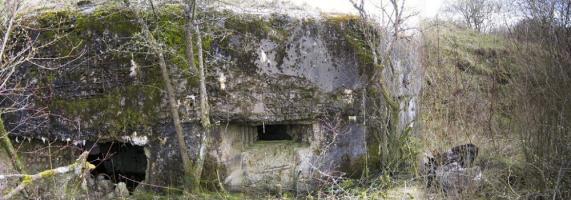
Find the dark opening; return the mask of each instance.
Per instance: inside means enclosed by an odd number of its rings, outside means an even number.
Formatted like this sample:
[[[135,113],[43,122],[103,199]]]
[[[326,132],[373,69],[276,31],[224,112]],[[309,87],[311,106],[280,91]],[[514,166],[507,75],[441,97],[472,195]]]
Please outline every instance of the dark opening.
[[[108,178],[115,183],[124,182],[130,192],[133,192],[136,186],[145,179],[147,163],[147,159],[145,155],[143,147],[139,146],[135,146],[127,143],[109,142],[111,143],[97,143],[86,146],[91,150],[87,160],[96,166],[96,168],[90,172],[96,177],[101,174]]]
[[[258,140],[292,140],[292,136],[288,134],[287,130],[287,125],[267,125],[263,126],[257,126]]]

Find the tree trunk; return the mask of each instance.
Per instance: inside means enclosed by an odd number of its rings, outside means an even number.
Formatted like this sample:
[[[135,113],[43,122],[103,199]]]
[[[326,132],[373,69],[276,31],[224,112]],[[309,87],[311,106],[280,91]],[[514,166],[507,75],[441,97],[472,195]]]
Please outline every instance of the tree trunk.
[[[192,179],[192,165],[190,157],[188,152],[188,148],[185,142],[184,135],[177,107],[175,92],[169,74],[163,52],[162,46],[154,37],[150,32],[146,23],[144,22],[139,13],[137,13],[138,21],[142,27],[142,30],[146,40],[149,42],[152,51],[158,55],[159,59],[159,65],[164,83],[167,90],[167,96],[169,103],[170,110],[175,128],[177,139],[178,144],[184,171],[184,180],[185,190],[190,189],[191,187],[189,179],[193,180]]]
[[[13,167],[20,173],[22,174],[26,174],[26,170],[24,166],[21,162],[14,148],[12,143],[9,138],[8,135],[7,131],[5,129],[3,121],[0,113],[0,130],[1,144],[10,158],[12,162]]]
[[[2,41],[2,46],[0,46],[0,66],[2,66],[3,62],[3,60],[5,49],[7,45],[7,42],[10,38],[10,36],[14,20],[13,17],[10,17],[9,19],[8,26],[5,33],[3,38]]]
[[[12,162],[12,164],[16,171],[17,171],[22,174],[26,174],[27,173],[27,169],[26,168],[22,163],[15,149],[14,148],[12,143],[4,126],[4,124],[2,118],[2,114],[0,110],[0,145],[3,147],[10,158]],[[28,196],[28,192],[24,189],[23,189],[19,191],[26,199]],[[3,198],[6,199],[8,198]]]
[[[198,54],[198,58],[200,82],[200,96],[201,100],[200,104],[201,110],[201,123],[204,128],[208,128],[210,127],[208,98],[207,94],[205,76],[205,68],[203,58],[203,53],[201,35],[200,29],[198,25],[195,25],[195,29],[197,37]]]
[[[3,59],[7,44],[7,42],[10,38],[10,36],[14,23],[15,19],[18,9],[19,9],[18,4],[14,4],[13,7],[14,5],[13,9],[6,1],[7,4],[5,9],[8,11],[8,17],[6,31],[2,40],[2,44],[0,47],[0,67],[4,66],[3,65]]]
[[[369,29],[367,15],[363,9],[358,9],[361,7],[354,3],[364,21],[361,25],[361,30],[363,31],[365,39],[372,55],[373,64],[379,74],[378,78],[373,79],[374,83],[380,91],[383,99],[386,104],[390,118],[387,122],[387,129],[385,133],[381,133],[375,137],[380,139],[378,146],[381,165],[390,170],[397,167],[401,156],[399,139],[401,135],[399,131],[400,108],[400,104],[396,98],[391,93],[387,85],[383,80],[382,73],[387,66],[394,72],[394,68],[392,65],[391,51],[399,38],[399,32],[403,31],[400,28],[402,21],[402,7],[399,7],[396,1],[391,0],[390,2],[395,10],[392,28],[394,28],[393,38],[388,41],[388,44],[384,50],[380,50],[374,34],[370,33],[374,31]],[[376,74],[372,77],[377,77]]]
[[[2,147],[5,149],[12,161],[13,167],[20,173],[26,173],[23,165],[20,161],[14,148],[11,142],[5,129],[3,121],[1,117],[2,111],[0,111],[0,134]],[[8,18],[7,27],[6,31],[3,36],[2,43],[0,47],[0,67],[3,69],[7,68],[9,64],[8,62],[4,63],[3,61],[4,53],[6,49],[11,32],[13,27],[15,15],[18,7],[13,7],[14,10],[8,11]],[[10,77],[4,77],[7,79],[2,81],[3,82],[0,87],[1,90],[9,78]],[[6,9],[12,8],[7,4]],[[7,61],[10,59],[6,59]]]
[[[159,65],[161,69],[161,73],[167,89],[167,94],[169,102],[169,105],[175,128],[177,139],[178,144],[181,155],[185,177],[185,189],[189,187],[189,183],[188,179],[190,178],[192,181],[192,166],[190,157],[188,153],[188,148],[185,142],[183,129],[181,124],[176,102],[175,98],[176,98],[173,86],[169,76],[169,74],[164,57],[163,53],[161,51],[159,54]]]
[[[201,124],[204,129],[200,136],[200,144],[198,154],[193,165],[193,177],[192,190],[196,192],[200,189],[200,182],[208,148],[210,128],[209,110],[208,97],[206,87],[205,69],[203,56],[202,39],[200,28],[195,18],[196,0],[185,0],[186,24],[185,22],[186,46],[186,54],[191,70],[195,70],[194,59],[193,33],[194,30],[197,39],[198,61],[199,69],[198,73],[200,81],[200,111]]]
[[[205,72],[205,68],[203,58],[203,53],[201,35],[199,24],[195,23],[195,33],[197,37],[198,57],[199,70],[200,82],[200,96],[201,118],[201,123],[205,131],[201,135],[201,141],[198,156],[195,162],[194,167],[195,167],[194,172],[195,181],[194,184],[194,189],[198,189],[200,183],[200,179],[203,169],[204,164],[206,157],[206,152],[208,144],[210,129],[209,108],[207,92],[206,87]]]
[[[196,70],[194,60],[194,53],[193,36],[192,31],[193,33],[193,25],[192,25],[194,18],[194,11],[193,13],[194,7],[193,8],[194,2],[189,2],[189,0],[186,0],[185,3],[186,3],[185,8],[186,16],[185,14],[186,19],[185,24],[185,28],[186,50],[186,54],[187,60],[189,64],[189,71],[191,74],[195,74]]]

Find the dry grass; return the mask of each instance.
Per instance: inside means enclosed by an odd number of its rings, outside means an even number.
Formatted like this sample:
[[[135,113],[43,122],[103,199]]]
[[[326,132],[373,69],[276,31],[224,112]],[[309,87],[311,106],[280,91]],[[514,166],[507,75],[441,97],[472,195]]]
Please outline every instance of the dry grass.
[[[485,185],[476,191],[476,197],[486,199],[551,198],[559,199],[569,195],[569,184],[571,177],[568,166],[570,140],[569,123],[571,110],[568,102],[571,92],[568,88],[570,71],[567,57],[558,50],[549,48],[544,45],[511,40],[507,37],[486,35],[455,27],[451,24],[430,22],[425,24],[425,51],[426,81],[422,97],[422,140],[427,149],[441,151],[460,144],[473,143],[480,147],[480,153],[476,163],[484,169]]]

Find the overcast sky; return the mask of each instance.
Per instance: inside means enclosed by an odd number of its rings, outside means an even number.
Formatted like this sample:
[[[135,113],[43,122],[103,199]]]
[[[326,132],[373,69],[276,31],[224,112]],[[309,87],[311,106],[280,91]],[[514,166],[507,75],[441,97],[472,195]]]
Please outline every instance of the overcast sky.
[[[354,9],[348,0],[292,0],[290,1],[300,6],[307,5],[318,8],[326,12],[343,12],[341,13],[350,12],[354,12]],[[432,17],[436,15],[444,1],[445,0],[407,0],[406,5],[411,9],[418,11],[422,17]],[[368,5],[380,4],[381,0],[365,0],[365,4]],[[389,0],[384,0],[385,4]]]

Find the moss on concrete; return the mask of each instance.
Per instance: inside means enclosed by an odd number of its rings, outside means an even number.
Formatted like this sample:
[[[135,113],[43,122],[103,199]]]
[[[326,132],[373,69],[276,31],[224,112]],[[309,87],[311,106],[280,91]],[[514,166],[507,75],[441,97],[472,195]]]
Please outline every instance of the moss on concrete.
[[[162,82],[159,71],[156,67],[148,67],[140,71],[140,78],[143,83],[105,89],[102,94],[91,98],[80,98],[56,97],[47,102],[43,99],[39,100],[38,104],[48,106],[52,112],[63,114],[68,118],[78,119],[92,128],[107,132],[103,136],[113,138],[124,132],[151,126],[156,123],[160,106]],[[117,48],[119,44],[127,42],[141,30],[136,21],[135,14],[130,10],[117,6],[98,7],[93,13],[85,14],[72,10],[60,10],[44,12],[37,16],[37,26],[43,29],[40,40],[52,43],[43,54],[55,57],[78,57],[83,49],[89,50],[87,55],[83,55],[83,59],[90,55],[91,51],[101,54],[100,49],[110,50],[111,44]],[[51,72],[41,73],[45,76],[39,80],[44,88],[53,87],[57,81],[65,80],[75,82],[81,82],[84,78],[91,79],[85,72],[63,68],[57,72]],[[118,70],[128,70],[128,68],[119,68],[129,64],[132,57],[126,52],[121,53],[119,48],[99,55],[104,56],[106,61],[117,64]],[[150,60],[142,56],[135,55],[134,60],[139,61]],[[95,65],[96,70],[101,67],[106,71],[115,66],[99,66]]]
[[[227,12],[222,12],[220,13],[216,13],[227,17],[223,26],[214,32],[224,32],[239,37],[233,37],[239,39],[240,43],[249,44],[257,44],[264,39],[269,40],[276,44],[276,60],[278,68],[282,65],[286,55],[286,51],[291,30],[286,17],[279,15],[273,15],[269,17],[264,17],[253,15],[238,15]],[[252,66],[255,66],[255,61],[258,59],[256,50],[257,49],[250,45],[244,46],[237,46],[229,41],[229,37],[226,37],[219,41],[215,41],[219,48],[229,54],[232,58],[236,59],[238,66],[247,71],[253,70]]]
[[[50,103],[50,109],[64,113],[67,117],[78,117],[83,122],[89,123],[89,127],[97,128],[100,130],[106,130],[109,137],[118,137],[118,134],[125,133],[130,130],[135,130],[147,127],[150,127],[156,123],[160,112],[159,107],[161,99],[161,89],[151,86],[137,85],[121,88],[116,88],[103,96],[94,98],[84,99],[56,99]]]
[[[329,41],[328,48],[337,55],[344,55],[340,50],[347,52],[353,52],[360,66],[359,68],[361,73],[369,70],[365,69],[373,69],[373,56],[367,40],[372,38],[366,38],[363,31],[364,28],[370,28],[364,21],[357,16],[351,15],[338,15],[334,16],[330,16],[325,18],[326,25],[337,32],[338,38],[330,38],[326,40]]]

